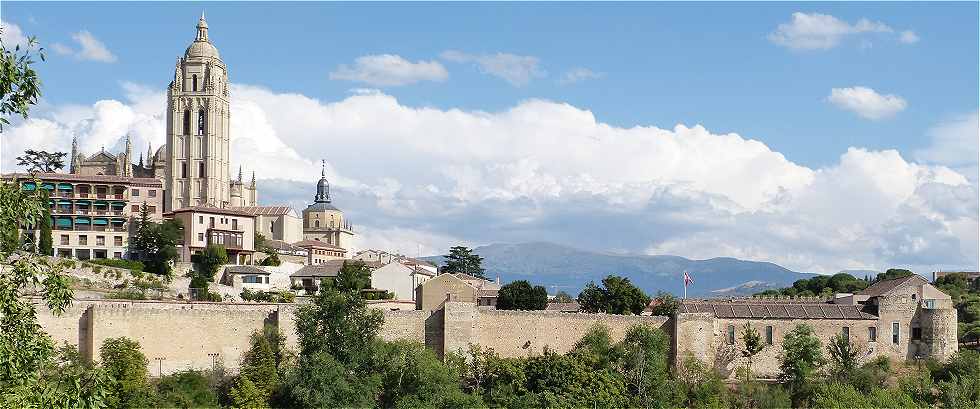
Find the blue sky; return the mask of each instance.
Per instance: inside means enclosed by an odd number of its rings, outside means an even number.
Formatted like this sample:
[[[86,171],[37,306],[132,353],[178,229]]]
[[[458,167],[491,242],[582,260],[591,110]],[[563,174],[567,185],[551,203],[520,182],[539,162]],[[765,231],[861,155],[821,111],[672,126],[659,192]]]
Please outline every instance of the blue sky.
[[[659,189],[691,182],[699,194],[720,195],[736,202],[738,210],[715,204],[710,211],[755,218],[771,212],[778,192],[815,184],[824,174],[843,173],[849,148],[884,154],[894,149],[906,165],[944,167],[961,174],[976,193],[976,161],[955,157],[956,144],[968,141],[964,151],[976,153],[977,137],[941,136],[943,129],[969,129],[978,110],[978,3],[622,3],[423,3],[4,3],[2,21],[40,39],[50,59],[39,67],[44,83],[45,116],[77,134],[79,125],[68,125],[68,108],[92,107],[100,100],[118,101],[129,107],[139,106],[141,97],[163,92],[172,75],[174,61],[193,38],[196,20],[205,9],[211,36],[243,97],[253,96],[276,138],[303,163],[313,164],[326,155],[342,192],[347,187],[355,213],[379,236],[381,231],[411,231],[410,239],[371,241],[397,247],[393,242],[419,240],[436,247],[458,240],[474,243],[545,238],[608,251],[678,252],[691,257],[728,255],[776,260],[800,269],[881,267],[899,260],[888,238],[859,254],[785,256],[786,252],[810,253],[803,241],[793,248],[735,248],[682,235],[711,236],[710,216],[693,224],[670,218],[662,235],[636,232],[617,238],[618,245],[604,247],[605,239],[580,239],[589,233],[553,227],[594,211],[579,202],[583,192],[612,204],[629,201],[605,188],[621,182],[651,182],[655,187],[629,187],[629,192],[646,191],[643,214],[659,213],[678,205],[649,201]],[[730,192],[704,177],[643,169],[626,178],[590,174],[597,185],[583,190],[566,178],[582,176],[599,165],[583,160],[580,168],[565,168],[548,161],[546,141],[562,141],[560,135],[512,152],[512,157],[475,154],[482,172],[466,183],[455,176],[467,172],[417,169],[418,177],[358,170],[358,166],[383,167],[391,163],[362,154],[378,151],[376,145],[339,141],[335,128],[310,126],[308,132],[336,132],[320,137],[343,146],[344,152],[306,149],[301,130],[276,122],[286,116],[263,104],[295,94],[329,112],[362,106],[357,102],[396,103],[399,108],[432,108],[450,118],[455,109],[479,118],[484,113],[497,119],[531,101],[544,100],[551,104],[531,116],[543,119],[565,104],[628,136],[635,126],[676,132],[675,125],[702,126],[712,135],[739,134],[739,147],[751,147],[751,139],[803,171],[795,182],[779,181],[756,197]],[[414,186],[451,190],[460,217],[477,215],[512,227],[500,232],[471,231],[390,209],[386,199],[422,203]],[[479,210],[488,203],[460,197],[472,182],[485,188],[507,163],[541,170],[533,180],[559,179],[557,187],[492,197],[510,210]],[[410,66],[400,79],[357,81],[359,56],[395,55]],[[709,158],[714,142],[665,156],[676,166],[725,171],[725,149]],[[961,248],[976,247],[976,198],[968,204],[968,222],[944,220],[941,233],[951,235]],[[909,222],[897,214],[860,231],[878,231]],[[101,44],[107,54],[85,54],[80,32]],[[306,192],[296,195],[285,192],[263,198],[302,205]],[[977,263],[975,249],[949,264],[974,268]],[[526,139],[551,131],[503,127]],[[511,175],[499,180],[504,189],[518,189],[524,179]],[[939,256],[909,259],[908,265],[936,266]],[[262,171],[260,179],[298,181],[302,178]],[[419,153],[418,163],[444,163],[440,154]],[[799,221],[772,221],[780,230],[801,228]],[[401,137],[421,138],[430,131],[424,127]],[[928,209],[913,215],[936,222]],[[566,81],[569,72],[584,73],[579,81]],[[775,165],[762,173],[768,177],[783,171]],[[837,197],[832,200],[863,202],[862,197]],[[930,181],[917,177],[912,192]],[[4,150],[5,169],[12,154]],[[849,231],[847,222],[834,232]],[[337,156],[361,156],[360,161]],[[548,212],[558,207],[562,217]]]

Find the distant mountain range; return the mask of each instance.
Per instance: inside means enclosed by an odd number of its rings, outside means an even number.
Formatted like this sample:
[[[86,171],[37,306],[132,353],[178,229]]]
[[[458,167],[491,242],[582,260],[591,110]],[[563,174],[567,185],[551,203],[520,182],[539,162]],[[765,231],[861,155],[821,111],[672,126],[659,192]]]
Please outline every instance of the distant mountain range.
[[[524,279],[536,285],[544,285],[552,295],[561,289],[574,296],[590,281],[598,283],[606,276],[612,274],[627,277],[651,296],[659,290],[681,295],[683,291],[683,272],[688,271],[695,283],[688,288],[688,295],[702,297],[720,297],[748,295],[770,288],[779,288],[788,286],[799,279],[812,277],[816,274],[795,272],[773,263],[750,261],[724,257],[704,260],[693,260],[678,256],[662,255],[657,256],[629,254],[623,255],[582,250],[547,242],[532,242],[515,244],[494,244],[475,248],[474,252],[484,258],[484,266],[487,278],[494,279],[499,276],[502,283]],[[444,256],[430,256],[423,259],[442,265]]]

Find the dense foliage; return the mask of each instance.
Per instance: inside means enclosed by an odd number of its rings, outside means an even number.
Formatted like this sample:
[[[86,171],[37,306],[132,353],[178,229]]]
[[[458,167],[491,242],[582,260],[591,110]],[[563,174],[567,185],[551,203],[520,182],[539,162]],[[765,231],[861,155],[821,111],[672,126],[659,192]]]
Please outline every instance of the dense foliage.
[[[240,296],[243,301],[269,302],[272,303],[293,303],[296,297],[294,293],[289,291],[262,291],[260,290],[256,291],[246,288],[241,291]]]
[[[29,173],[52,173],[64,168],[65,164],[64,159],[68,154],[64,152],[52,152],[40,151],[28,149],[22,156],[16,158],[19,166],[25,167]]]
[[[611,275],[602,280],[602,287],[598,287],[591,281],[578,296],[578,300],[581,310],[587,312],[603,312],[611,314],[631,314],[638,315],[649,305],[650,299],[643,291],[631,283],[628,278]]]
[[[828,276],[819,275],[808,279],[803,279],[795,281],[792,287],[785,288],[777,290],[771,289],[757,294],[757,295],[770,296],[780,295],[785,296],[818,296],[829,297],[836,293],[854,293],[868,287],[869,281],[856,278],[849,274],[845,273],[840,273]]]
[[[85,262],[110,267],[120,268],[129,270],[133,272],[142,272],[145,268],[143,263],[137,260],[117,259],[90,259]]]
[[[485,271],[482,265],[483,258],[476,254],[472,254],[472,249],[462,246],[455,246],[450,248],[450,253],[445,256],[445,263],[440,269],[440,273],[461,273],[470,275],[476,277],[485,278]]]
[[[497,303],[496,308],[502,310],[544,310],[547,306],[548,301],[547,296],[547,290],[542,286],[532,286],[527,280],[517,280],[502,286],[498,292]]]
[[[140,218],[136,232],[131,242],[131,254],[135,255],[144,265],[144,270],[151,273],[167,277],[169,279],[172,275],[172,263],[178,256],[176,245],[182,236],[182,225],[178,219],[166,220],[161,223],[154,222],[150,219],[148,205],[144,202],[140,209]]]

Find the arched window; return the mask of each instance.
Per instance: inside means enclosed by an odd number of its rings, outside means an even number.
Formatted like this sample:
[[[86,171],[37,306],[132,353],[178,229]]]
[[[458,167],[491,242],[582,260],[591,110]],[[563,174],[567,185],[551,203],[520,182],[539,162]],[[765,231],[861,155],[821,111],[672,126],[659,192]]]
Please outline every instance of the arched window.
[[[318,228],[320,227],[320,222],[321,221],[317,220],[315,222],[315,227]]]
[[[207,122],[205,110],[201,109],[199,112],[198,120],[198,124],[197,135],[205,135],[206,126]]]
[[[192,91],[197,91],[197,76],[195,73],[192,77]]]
[[[185,110],[184,112],[183,123],[183,134],[186,135],[190,135],[191,131],[191,115],[189,110]]]

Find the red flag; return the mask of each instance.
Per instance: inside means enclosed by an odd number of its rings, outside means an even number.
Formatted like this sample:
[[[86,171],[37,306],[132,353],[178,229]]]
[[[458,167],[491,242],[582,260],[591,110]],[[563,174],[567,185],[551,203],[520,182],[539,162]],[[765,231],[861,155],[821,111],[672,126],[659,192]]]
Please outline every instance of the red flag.
[[[689,285],[694,283],[693,279],[691,277],[686,270],[684,273],[684,284],[685,288]]]

